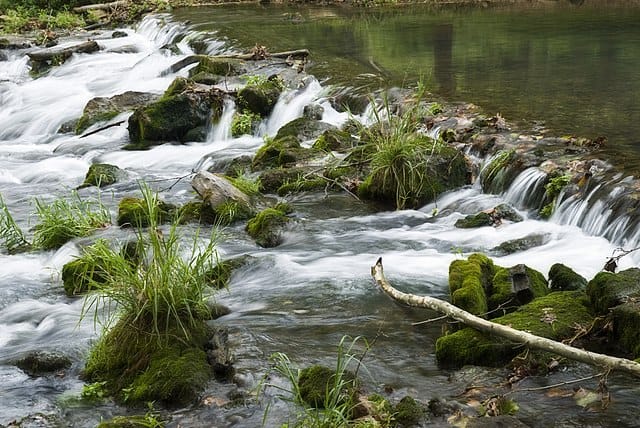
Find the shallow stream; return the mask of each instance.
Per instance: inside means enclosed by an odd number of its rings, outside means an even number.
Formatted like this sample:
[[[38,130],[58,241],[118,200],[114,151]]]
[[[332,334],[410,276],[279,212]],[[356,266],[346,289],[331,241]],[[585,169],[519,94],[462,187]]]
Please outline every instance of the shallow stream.
[[[365,358],[367,387],[374,393],[387,389],[395,399],[408,394],[425,401],[435,397],[451,400],[471,385],[488,387],[503,381],[508,371],[467,368],[455,372],[438,369],[434,356],[434,343],[441,331],[441,323],[411,324],[437,316],[427,311],[407,309],[394,304],[373,285],[369,268],[382,255],[389,280],[404,291],[446,298],[449,262],[475,251],[488,251],[505,241],[530,235],[542,235],[544,244],[523,252],[493,259],[502,267],[524,262],[546,274],[553,263],[565,263],[587,278],[595,276],[617,245],[600,236],[587,234],[571,221],[571,215],[563,208],[549,221],[536,220],[524,207],[525,197],[539,186],[535,170],[526,170],[503,195],[484,195],[477,184],[441,196],[436,203],[417,210],[377,213],[346,195],[307,194],[291,198],[297,220],[280,247],[263,250],[247,237],[241,225],[226,228],[219,250],[223,258],[249,254],[251,261],[233,275],[229,289],[216,297],[233,312],[217,321],[229,327],[241,389],[248,392],[260,382],[273,352],[284,352],[299,367],[318,362],[333,365],[337,344],[344,335],[361,336],[375,342]],[[128,171],[129,179],[106,189],[99,195],[115,216],[117,202],[124,196],[139,195],[138,180],[146,180],[168,201],[185,202],[194,197],[187,180],[177,178],[218,161],[257,151],[264,135],[229,138],[228,119],[210,128],[208,142],[158,146],[144,152],[121,151],[128,138],[126,124],[84,138],[57,132],[62,123],[80,116],[85,104],[93,97],[114,95],[130,90],[161,93],[177,75],[158,76],[160,71],[193,52],[188,39],[205,39],[207,53],[240,51],[258,42],[274,50],[308,47],[314,31],[298,26],[294,37],[275,28],[270,40],[237,23],[246,21],[249,8],[213,8],[208,16],[201,9],[147,18],[124,38],[99,38],[100,53],[77,56],[40,79],[31,79],[26,58],[13,56],[0,64],[0,193],[19,224],[27,229],[35,223],[33,197],[48,200],[66,195],[82,181],[91,162],[112,163]],[[65,298],[60,278],[60,268],[77,254],[82,240],[55,251],[0,256],[0,425],[32,414],[54,415],[62,426],[94,426],[100,419],[127,412],[114,404],[84,404],[77,399],[84,383],[78,377],[91,342],[97,336],[91,319],[80,321],[82,300]],[[640,387],[634,379],[614,374],[608,378],[613,400],[606,412],[588,412],[571,398],[547,397],[544,391],[513,393],[520,407],[517,417],[532,427],[637,426]],[[303,106],[313,101],[325,106],[324,120],[338,125],[348,117],[333,110],[326,101],[328,85],[369,86],[375,72],[360,61],[369,54],[351,53],[333,63],[322,50],[310,70],[323,79],[322,84],[310,76],[306,87],[285,94],[261,132],[272,136],[279,126],[302,114]],[[219,408],[215,402],[172,412],[170,426],[261,427],[267,403],[272,402],[265,426],[278,426],[290,416],[285,403],[268,396],[259,404],[248,398],[246,405]],[[75,365],[63,376],[30,378],[10,362],[29,351],[55,349],[71,356]],[[468,230],[453,228],[456,219],[496,205],[505,200],[520,209],[525,222]],[[527,379],[520,387],[542,386],[594,374],[591,368],[576,364],[548,377]],[[342,22],[332,19],[341,10],[300,10],[314,18],[289,26]],[[410,27],[393,19],[371,22],[372,17],[358,25],[381,26],[379,38],[396,26],[404,30]],[[212,383],[204,395],[224,399],[238,387]],[[350,47],[332,32],[317,30],[318,36],[344,50]],[[609,85],[628,84],[627,95],[637,90],[638,79],[618,77]],[[639,125],[633,109],[624,117],[610,116],[629,128]],[[128,234],[112,226],[99,234],[124,241]],[[463,27],[474,26],[474,20],[465,23],[465,12],[445,13]],[[457,77],[456,97],[477,93]],[[374,61],[389,69],[405,55],[398,51],[397,56]],[[429,13],[418,29],[430,28],[429,37],[433,40],[433,18]],[[632,255],[621,259],[621,269],[636,265],[640,260]],[[283,18],[279,9],[265,9],[269,22]],[[512,103],[495,99],[504,115]],[[95,187],[80,191],[82,196],[97,197]],[[176,50],[162,49],[180,35]],[[445,420],[431,420],[430,426],[448,426]],[[205,33],[198,19],[213,22]],[[512,111],[531,112],[515,102]],[[390,51],[391,45],[379,41],[376,47]],[[405,41],[424,42],[419,33]],[[478,41],[477,62],[485,56]],[[390,83],[398,83],[403,79],[397,71]],[[598,381],[592,380],[581,385],[593,389]],[[640,46],[630,42],[620,52]],[[513,88],[524,97],[528,90]],[[393,46],[410,48],[394,40]]]

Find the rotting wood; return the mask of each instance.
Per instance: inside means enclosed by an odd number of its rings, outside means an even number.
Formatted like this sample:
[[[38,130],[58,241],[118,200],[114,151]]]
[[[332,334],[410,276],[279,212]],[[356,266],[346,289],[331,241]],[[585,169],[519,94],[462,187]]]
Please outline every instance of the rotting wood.
[[[614,357],[584,350],[549,339],[538,336],[503,325],[492,322],[476,316],[440,299],[427,296],[420,296],[399,291],[390,284],[385,277],[383,271],[382,258],[379,258],[375,265],[371,267],[371,274],[377,284],[385,293],[396,301],[412,307],[427,308],[444,314],[484,333],[495,335],[526,346],[552,353],[577,361],[591,365],[629,373],[640,378],[640,364],[628,359]]]

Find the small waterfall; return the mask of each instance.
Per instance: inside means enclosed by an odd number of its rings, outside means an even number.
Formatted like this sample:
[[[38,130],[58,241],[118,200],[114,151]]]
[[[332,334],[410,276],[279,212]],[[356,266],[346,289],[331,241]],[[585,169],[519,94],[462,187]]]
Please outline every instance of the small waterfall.
[[[542,202],[542,198],[544,194],[544,185],[548,175],[536,167],[530,167],[519,174],[503,195],[504,199],[518,209],[524,209],[539,208]]]
[[[208,142],[225,141],[231,138],[231,124],[236,110],[234,101],[227,97],[224,101],[222,114],[218,122],[212,125],[206,140]]]
[[[173,43],[179,35],[183,34],[186,28],[183,24],[170,21],[170,15],[164,14],[160,14],[158,15],[151,15],[144,18],[140,23],[136,29],[136,32],[152,42],[155,47],[161,47]]]
[[[302,116],[304,107],[313,101],[318,99],[323,90],[319,82],[314,78],[308,76],[305,87],[298,90],[283,92],[280,97],[266,125],[261,125],[259,135],[265,135],[272,136],[276,134],[280,127],[297,118]]]

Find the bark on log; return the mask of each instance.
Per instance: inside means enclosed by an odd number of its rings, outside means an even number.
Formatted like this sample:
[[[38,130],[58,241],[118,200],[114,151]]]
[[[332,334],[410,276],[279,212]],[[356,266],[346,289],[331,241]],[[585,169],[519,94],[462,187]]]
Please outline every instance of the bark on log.
[[[27,54],[32,61],[40,63],[53,60],[55,59],[62,62],[70,57],[74,53],[92,53],[98,51],[100,48],[96,41],[88,41],[64,48],[55,48],[38,50]]]
[[[401,292],[392,286],[386,279],[383,272],[382,259],[379,258],[375,265],[371,267],[371,274],[375,281],[387,295],[399,302],[412,307],[427,308],[444,314],[482,332],[498,336],[529,347],[553,353],[580,362],[613,370],[624,371],[640,378],[640,364],[631,360],[609,356],[580,349],[549,339],[541,337],[483,319],[461,309],[443,300],[427,296],[420,296]]]
[[[125,6],[130,2],[127,0],[119,0],[113,2],[87,5],[73,8],[73,12],[83,12],[91,10],[108,10],[123,6]]]

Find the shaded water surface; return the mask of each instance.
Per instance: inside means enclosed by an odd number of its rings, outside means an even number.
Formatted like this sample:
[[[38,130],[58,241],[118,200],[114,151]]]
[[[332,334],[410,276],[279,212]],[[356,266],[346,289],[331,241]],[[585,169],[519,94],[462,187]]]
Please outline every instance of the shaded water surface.
[[[606,151],[622,164],[637,171],[640,166],[640,83],[640,6],[631,2],[606,2],[587,0],[576,6],[566,1],[548,2],[542,5],[479,9],[436,10],[432,8],[418,7],[380,10],[376,9],[253,7],[221,7],[178,10],[175,17],[191,20],[196,29],[214,31],[237,48],[247,49],[259,43],[272,51],[306,47],[313,53],[311,72],[334,83],[345,84],[366,90],[380,86],[412,84],[421,78],[432,91],[449,99],[474,102],[492,113],[499,112],[511,120],[542,121],[556,133],[575,134],[588,137],[607,136],[610,143]]]

